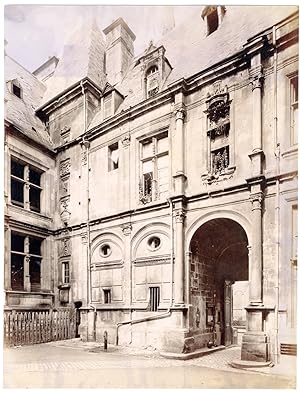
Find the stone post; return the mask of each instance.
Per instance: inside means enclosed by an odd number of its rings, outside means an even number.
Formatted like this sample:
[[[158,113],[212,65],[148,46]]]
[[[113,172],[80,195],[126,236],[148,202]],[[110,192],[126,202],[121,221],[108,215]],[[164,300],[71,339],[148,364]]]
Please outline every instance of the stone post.
[[[175,211],[176,245],[176,250],[174,278],[174,300],[176,305],[184,304],[184,272],[185,268],[184,263],[184,225],[185,213],[183,209],[178,209],[180,210]]]
[[[225,280],[224,287],[224,301],[225,331],[225,346],[231,345],[232,343],[232,326],[231,322],[232,318],[231,312],[232,304],[232,282],[228,280]]]

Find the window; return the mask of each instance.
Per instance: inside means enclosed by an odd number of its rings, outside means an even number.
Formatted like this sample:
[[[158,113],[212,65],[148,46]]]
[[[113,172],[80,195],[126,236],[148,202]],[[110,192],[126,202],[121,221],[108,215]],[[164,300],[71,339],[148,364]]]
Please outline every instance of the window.
[[[111,171],[118,169],[119,161],[119,151],[118,142],[115,143],[108,147],[108,170]]]
[[[12,83],[12,93],[19,98],[22,98],[22,90],[20,84],[17,80],[13,80]]]
[[[69,265],[69,261],[65,261],[63,262],[62,263],[62,283],[65,284],[69,284],[70,282],[70,276]]]
[[[293,145],[298,143],[298,75],[290,79],[290,111],[291,133],[291,144]]]
[[[103,289],[104,300],[104,304],[108,304],[111,303],[111,289]]]
[[[35,168],[30,165],[23,163],[13,157],[11,160],[11,204],[22,207],[36,212],[40,212],[40,208],[41,190],[42,192],[41,183],[41,178],[42,172]]]
[[[147,98],[153,97],[154,95],[158,93],[159,89],[159,77],[158,68],[155,64],[154,66],[150,67],[146,74],[146,84]]]
[[[149,307],[150,311],[157,311],[159,305],[160,299],[160,288],[158,287],[151,287],[149,288],[150,292],[150,296]]]
[[[139,196],[140,202],[145,203],[160,199],[167,196],[169,185],[168,156],[168,133],[165,132],[157,136],[145,140],[141,142],[141,177],[139,187]]]
[[[112,96],[110,93],[110,95],[104,98],[104,120],[112,115]]]
[[[41,252],[42,240],[38,238],[28,236],[12,232],[11,237],[11,284],[12,290],[19,290],[40,291],[41,287],[41,265],[42,259]],[[30,272],[28,278],[26,271]]]
[[[148,246],[151,251],[155,251],[156,250],[160,247],[161,243],[161,241],[159,237],[155,236],[151,236],[148,240]]]
[[[206,23],[207,35],[209,35],[213,33],[213,32],[217,30],[221,23],[226,11],[225,6],[205,6],[202,12],[202,17],[205,21]]]
[[[218,26],[218,13],[216,8],[215,10],[211,12],[211,13],[207,15],[207,33],[208,35],[212,33],[217,30]]]
[[[111,252],[111,247],[107,244],[105,244],[101,246],[100,250],[100,254],[102,257],[106,257],[110,256],[112,251]]]

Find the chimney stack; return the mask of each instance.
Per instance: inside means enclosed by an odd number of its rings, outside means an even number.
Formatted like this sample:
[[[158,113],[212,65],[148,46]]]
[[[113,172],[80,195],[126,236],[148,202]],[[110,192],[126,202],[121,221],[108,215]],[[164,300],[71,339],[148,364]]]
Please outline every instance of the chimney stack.
[[[126,71],[134,56],[134,47],[133,43],[135,39],[135,34],[131,30],[126,23],[122,18],[119,18],[103,30],[106,37],[106,70],[107,78],[108,82],[112,85],[116,84],[121,81]]]

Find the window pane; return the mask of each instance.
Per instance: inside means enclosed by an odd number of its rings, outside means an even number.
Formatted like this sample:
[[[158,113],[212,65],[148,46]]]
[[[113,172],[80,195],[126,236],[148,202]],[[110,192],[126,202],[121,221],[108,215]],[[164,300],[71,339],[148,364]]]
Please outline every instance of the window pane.
[[[166,137],[164,138],[158,139],[157,144],[158,153],[164,152],[168,151],[168,138]]]
[[[69,281],[69,264],[68,262],[64,262],[62,265],[63,272],[62,276],[63,274],[63,283],[69,283],[70,279]]]
[[[26,166],[12,159],[11,162],[11,174],[18,177],[23,179],[24,177],[24,167]]]
[[[150,159],[149,161],[143,163],[143,174],[145,174],[151,172],[152,172],[153,168],[153,163]]]
[[[21,98],[21,88],[17,86],[14,84],[13,85],[13,94],[20,98]]]
[[[146,143],[143,143],[142,146],[142,158],[152,157],[151,156],[153,155],[152,142],[150,141]]]
[[[24,256],[12,253],[11,256],[11,286],[12,290],[24,290],[24,271],[23,273],[24,265]]]
[[[25,236],[14,233],[11,233],[11,250],[13,251],[24,252],[24,242]]]
[[[41,172],[39,172],[31,168],[30,167],[29,174],[29,181],[34,184],[40,186]]]
[[[31,287],[31,291],[40,291],[41,287],[41,258],[34,257],[30,257],[30,261],[29,270]]]
[[[29,253],[32,254],[37,255],[41,255],[41,246],[42,240],[37,238],[34,238],[30,237],[29,240]]]
[[[11,198],[12,204],[24,207],[24,183],[16,180],[15,179],[11,179]]]
[[[30,210],[32,210],[36,212],[40,212],[40,196],[41,190],[36,188],[32,186],[30,186],[29,195],[30,206]]]

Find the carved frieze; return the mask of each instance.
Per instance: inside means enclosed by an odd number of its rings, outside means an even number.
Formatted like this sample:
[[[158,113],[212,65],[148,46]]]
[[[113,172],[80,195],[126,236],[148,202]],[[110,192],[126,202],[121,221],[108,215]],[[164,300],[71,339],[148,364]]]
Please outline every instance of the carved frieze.
[[[81,162],[84,167],[87,163],[87,151],[85,150],[84,149],[81,153]]]
[[[60,173],[60,177],[63,177],[70,174],[70,159],[68,159],[70,158],[66,159],[60,162],[60,167],[59,165]]]
[[[65,198],[61,199],[60,204],[60,212],[61,220],[66,224],[68,223],[70,216],[69,208],[70,198],[66,197],[68,198]]]
[[[62,198],[68,196],[70,192],[69,187],[70,189],[69,180],[70,180],[69,176],[66,176],[60,179],[60,197]]]
[[[184,223],[184,218],[185,220],[186,215],[185,211],[182,209],[175,211],[175,217],[176,223]]]
[[[252,210],[261,210],[262,208],[263,197],[263,193],[262,192],[258,192],[250,195],[250,197],[252,204]]]
[[[71,248],[71,238],[65,238],[61,240],[61,243],[59,252],[59,256],[62,257],[70,256],[71,254],[72,249]]]

